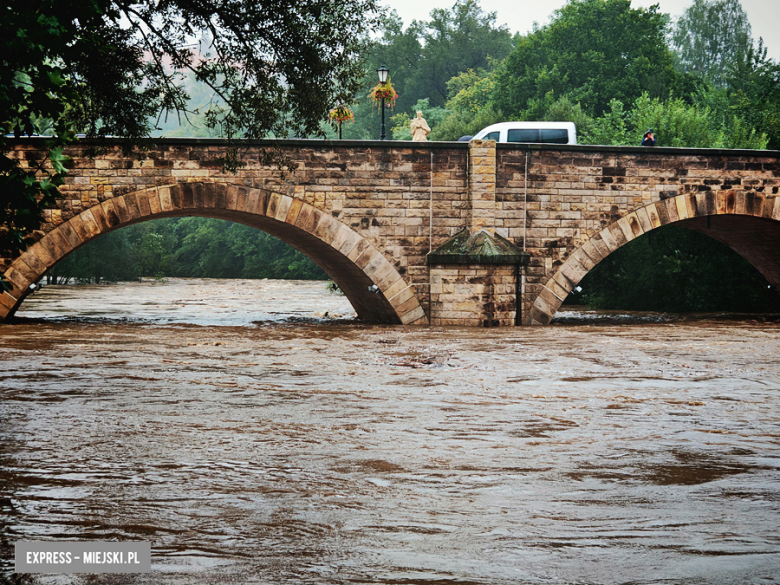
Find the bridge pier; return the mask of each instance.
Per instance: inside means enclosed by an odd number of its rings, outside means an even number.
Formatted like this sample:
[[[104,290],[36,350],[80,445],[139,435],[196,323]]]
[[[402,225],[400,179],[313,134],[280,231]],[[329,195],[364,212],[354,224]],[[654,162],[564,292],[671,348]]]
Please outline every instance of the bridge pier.
[[[528,265],[529,255],[496,233],[496,141],[473,140],[469,143],[468,164],[468,198],[469,204],[468,227],[428,254],[430,286],[430,324],[437,325],[492,327],[494,326],[511,326],[522,322],[517,313],[522,307],[521,288],[517,280],[522,271],[517,268]]]

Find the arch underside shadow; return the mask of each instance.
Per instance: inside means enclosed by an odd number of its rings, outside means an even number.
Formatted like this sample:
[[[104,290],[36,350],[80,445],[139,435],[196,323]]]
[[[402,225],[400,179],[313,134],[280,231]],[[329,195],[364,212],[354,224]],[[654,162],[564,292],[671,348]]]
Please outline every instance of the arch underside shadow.
[[[0,321],[14,314],[29,292],[29,286],[39,280],[58,262],[78,248],[103,234],[133,224],[166,217],[199,216],[223,219],[255,227],[284,241],[308,256],[336,282],[349,300],[360,319],[374,322],[412,324],[427,324],[427,318],[412,289],[380,251],[354,230],[302,200],[264,190],[222,183],[184,183],[146,189],[109,199],[79,214],[57,226],[12,263],[5,274],[13,288],[0,297]]]
[[[607,226],[588,240],[565,261],[548,281],[534,301],[530,314],[531,324],[548,325],[567,296],[593,267],[617,249],[641,235],[666,225],[674,225],[705,234],[728,246],[743,257],[761,273],[773,287],[780,289],[780,197],[763,197],[756,194],[727,192],[716,194],[683,195],[650,204],[635,211]]]

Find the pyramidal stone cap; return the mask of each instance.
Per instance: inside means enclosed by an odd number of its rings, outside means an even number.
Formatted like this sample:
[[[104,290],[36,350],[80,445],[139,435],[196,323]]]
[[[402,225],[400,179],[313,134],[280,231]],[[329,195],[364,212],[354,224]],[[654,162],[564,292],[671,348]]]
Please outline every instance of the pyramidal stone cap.
[[[442,245],[427,255],[427,264],[513,264],[528,265],[530,257],[529,253],[523,251],[506,239],[497,234],[493,234],[483,229],[472,235],[468,229],[464,229]]]

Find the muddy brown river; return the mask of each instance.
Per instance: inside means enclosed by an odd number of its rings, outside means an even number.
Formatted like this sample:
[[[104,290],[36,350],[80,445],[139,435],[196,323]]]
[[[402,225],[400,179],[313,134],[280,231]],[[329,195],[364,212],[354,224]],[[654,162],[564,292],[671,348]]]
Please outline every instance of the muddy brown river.
[[[723,315],[691,319],[568,311],[559,324],[543,328],[463,329],[366,325],[357,323],[346,298],[328,293],[320,282],[171,280],[107,286],[49,287],[29,298],[15,323],[0,327],[0,582],[215,584],[219,583],[416,584],[755,584],[780,583],[780,323],[777,319]],[[13,543],[20,540],[140,540],[152,542],[152,574],[13,576]]]

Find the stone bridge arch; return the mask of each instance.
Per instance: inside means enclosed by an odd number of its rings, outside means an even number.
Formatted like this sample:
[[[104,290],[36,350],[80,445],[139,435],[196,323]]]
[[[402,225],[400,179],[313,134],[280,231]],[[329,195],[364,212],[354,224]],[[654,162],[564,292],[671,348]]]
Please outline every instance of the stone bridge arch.
[[[412,288],[398,272],[391,262],[364,237],[340,221],[300,199],[265,190],[218,182],[189,182],[143,189],[105,200],[56,226],[15,260],[4,273],[13,288],[0,297],[0,321],[13,314],[28,294],[30,284],[37,282],[51,267],[78,248],[105,233],[133,224],[159,218],[196,215],[224,219],[252,226],[279,238],[304,253],[316,263],[340,286],[361,319],[385,323],[424,324],[428,321]]]
[[[587,240],[566,259],[542,288],[533,303],[530,314],[531,324],[549,324],[565,299],[573,289],[595,265],[619,248],[638,237],[666,225],[675,225],[703,233],[729,246],[752,264],[775,287],[780,289],[780,197],[765,197],[758,193],[726,191],[718,193],[711,192],[681,195],[645,205],[609,224]]]

